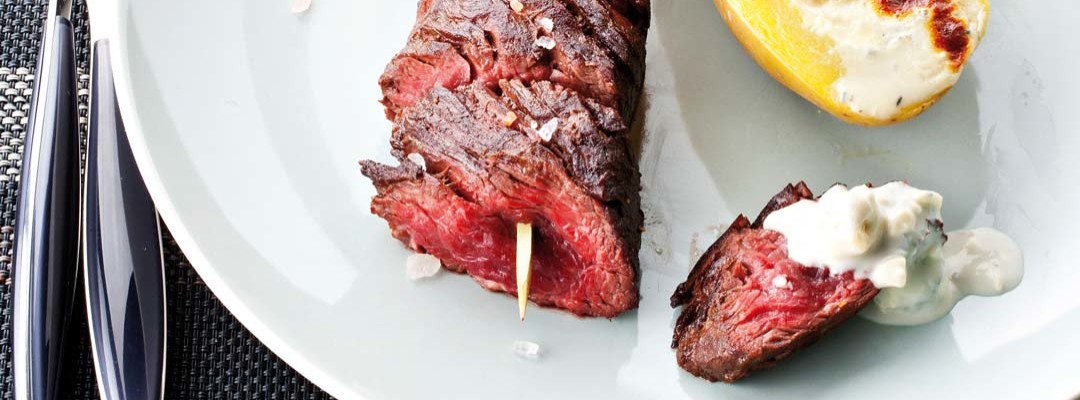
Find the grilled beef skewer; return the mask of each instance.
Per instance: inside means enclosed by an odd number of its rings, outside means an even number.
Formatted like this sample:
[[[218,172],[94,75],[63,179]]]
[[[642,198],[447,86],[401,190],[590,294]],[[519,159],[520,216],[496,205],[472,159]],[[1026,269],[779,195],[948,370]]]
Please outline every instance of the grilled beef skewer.
[[[372,212],[388,221],[393,235],[413,250],[437,256],[448,270],[470,274],[486,289],[515,294],[515,224],[528,222],[534,227],[530,300],[540,305],[562,308],[579,315],[612,317],[637,306],[638,254],[643,216],[639,204],[640,177],[630,149],[628,131],[644,81],[645,37],[649,22],[649,5],[647,0],[424,0],[419,3],[417,23],[404,50],[392,60],[380,81],[388,117],[394,121],[392,148],[399,167],[362,160],[362,172],[373,181],[378,192],[372,203]]]

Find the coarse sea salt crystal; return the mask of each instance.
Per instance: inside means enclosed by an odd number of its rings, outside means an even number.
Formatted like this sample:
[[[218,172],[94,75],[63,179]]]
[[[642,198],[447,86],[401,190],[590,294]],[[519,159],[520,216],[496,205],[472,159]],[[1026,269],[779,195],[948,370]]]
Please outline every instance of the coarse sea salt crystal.
[[[300,14],[305,12],[311,7],[312,0],[293,0],[291,8],[291,12],[295,14]]]
[[[550,18],[544,17],[540,19],[539,20],[539,25],[547,32],[552,32],[553,28],[553,22]]]
[[[557,118],[553,118],[546,123],[538,129],[538,134],[543,141],[546,142],[550,141],[554,134],[558,128],[558,124],[559,122]]]
[[[422,155],[418,153],[409,153],[406,158],[415,164],[419,166],[426,172],[426,161]]]
[[[502,121],[503,125],[507,127],[509,127],[513,125],[513,124],[517,119],[518,118],[516,114],[512,111],[508,111],[506,115],[504,117]]]
[[[772,285],[777,288],[786,288],[789,286],[789,282],[785,275],[779,275],[774,277],[772,281]]]
[[[441,268],[441,262],[435,257],[428,254],[411,254],[406,261],[406,274],[409,279],[414,280],[431,277],[437,274]]]
[[[523,10],[524,6],[519,0],[511,0],[510,2],[510,6],[513,11],[517,13],[519,13]]]
[[[538,359],[540,355],[540,345],[536,343],[527,341],[518,340],[513,343],[512,348],[515,354],[525,359],[534,360]]]
[[[545,36],[541,36],[536,39],[535,44],[539,47],[549,50],[553,49],[557,43],[550,37]]]

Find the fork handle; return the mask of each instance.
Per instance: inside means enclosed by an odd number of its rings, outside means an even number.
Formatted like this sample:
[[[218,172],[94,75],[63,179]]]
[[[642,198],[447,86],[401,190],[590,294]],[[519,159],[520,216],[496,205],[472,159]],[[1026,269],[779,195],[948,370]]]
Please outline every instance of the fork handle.
[[[60,398],[60,381],[67,342],[66,338],[75,301],[78,264],[79,149],[76,74],[72,23],[64,16],[56,16],[41,54],[30,120],[25,141],[16,220],[16,246],[14,255],[13,342],[15,400],[51,400]]]

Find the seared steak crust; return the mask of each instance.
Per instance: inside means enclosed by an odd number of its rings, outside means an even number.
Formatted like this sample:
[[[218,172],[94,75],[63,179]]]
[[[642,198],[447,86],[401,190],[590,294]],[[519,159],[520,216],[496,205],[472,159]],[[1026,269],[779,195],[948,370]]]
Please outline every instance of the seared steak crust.
[[[649,24],[649,4],[647,0],[520,0],[521,10],[515,11],[509,0],[422,0],[420,4],[416,24],[405,47],[388,65],[380,81],[384,94],[383,102],[390,118],[422,98],[433,85],[453,89],[476,81],[493,89],[503,79],[516,79],[527,83],[538,80],[549,80],[579,92],[617,110],[626,122],[631,119],[644,78],[645,37]],[[538,44],[540,38],[551,38],[555,44],[549,49]],[[546,19],[551,21],[551,31],[545,25]]]

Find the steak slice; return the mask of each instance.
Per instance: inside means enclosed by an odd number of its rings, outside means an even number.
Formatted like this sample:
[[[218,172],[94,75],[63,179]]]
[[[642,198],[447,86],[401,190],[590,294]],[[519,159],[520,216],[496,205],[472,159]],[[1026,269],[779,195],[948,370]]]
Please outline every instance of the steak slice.
[[[551,82],[525,83],[517,80],[499,82],[499,93],[480,83],[451,90],[439,87],[398,115],[392,137],[393,153],[402,165],[395,167],[362,161],[363,173],[372,179],[378,192],[371,204],[372,212],[388,221],[394,236],[414,250],[435,255],[449,270],[467,273],[487,289],[516,295],[515,254],[515,223],[528,222],[534,225],[532,276],[529,297],[534,303],[562,308],[582,316],[614,316],[637,305],[637,258],[643,216],[639,204],[640,179],[631,157],[625,126],[612,108],[590,103],[573,91]],[[557,127],[546,142],[541,131],[550,123]],[[425,162],[423,168],[412,161],[410,155],[419,154]]]
[[[649,25],[648,0],[520,0],[521,10],[515,12],[509,0],[421,0],[417,20],[404,49],[389,63],[380,79],[388,118],[394,119],[403,109],[422,99],[432,87],[454,88],[477,82],[495,90],[503,79],[516,79],[525,82],[548,80],[574,90],[599,103],[616,109],[626,122],[630,120],[644,80],[645,37]],[[542,38],[549,38],[555,43],[553,47],[542,46]],[[550,32],[544,22],[551,20]]]
[[[672,307],[686,305],[676,323],[672,345],[676,352],[679,365],[692,374],[713,381],[733,382],[746,376],[752,371],[771,367],[800,348],[810,345],[831,329],[853,316],[879,292],[868,280],[856,280],[850,272],[835,277],[826,269],[805,266],[787,258],[786,238],[780,233],[762,228],[764,219],[774,211],[804,199],[814,198],[803,182],[795,186],[789,185],[772,199],[753,223],[741,214],[731,226],[705,253],[693,268],[686,282],[680,284],[671,299]]]

